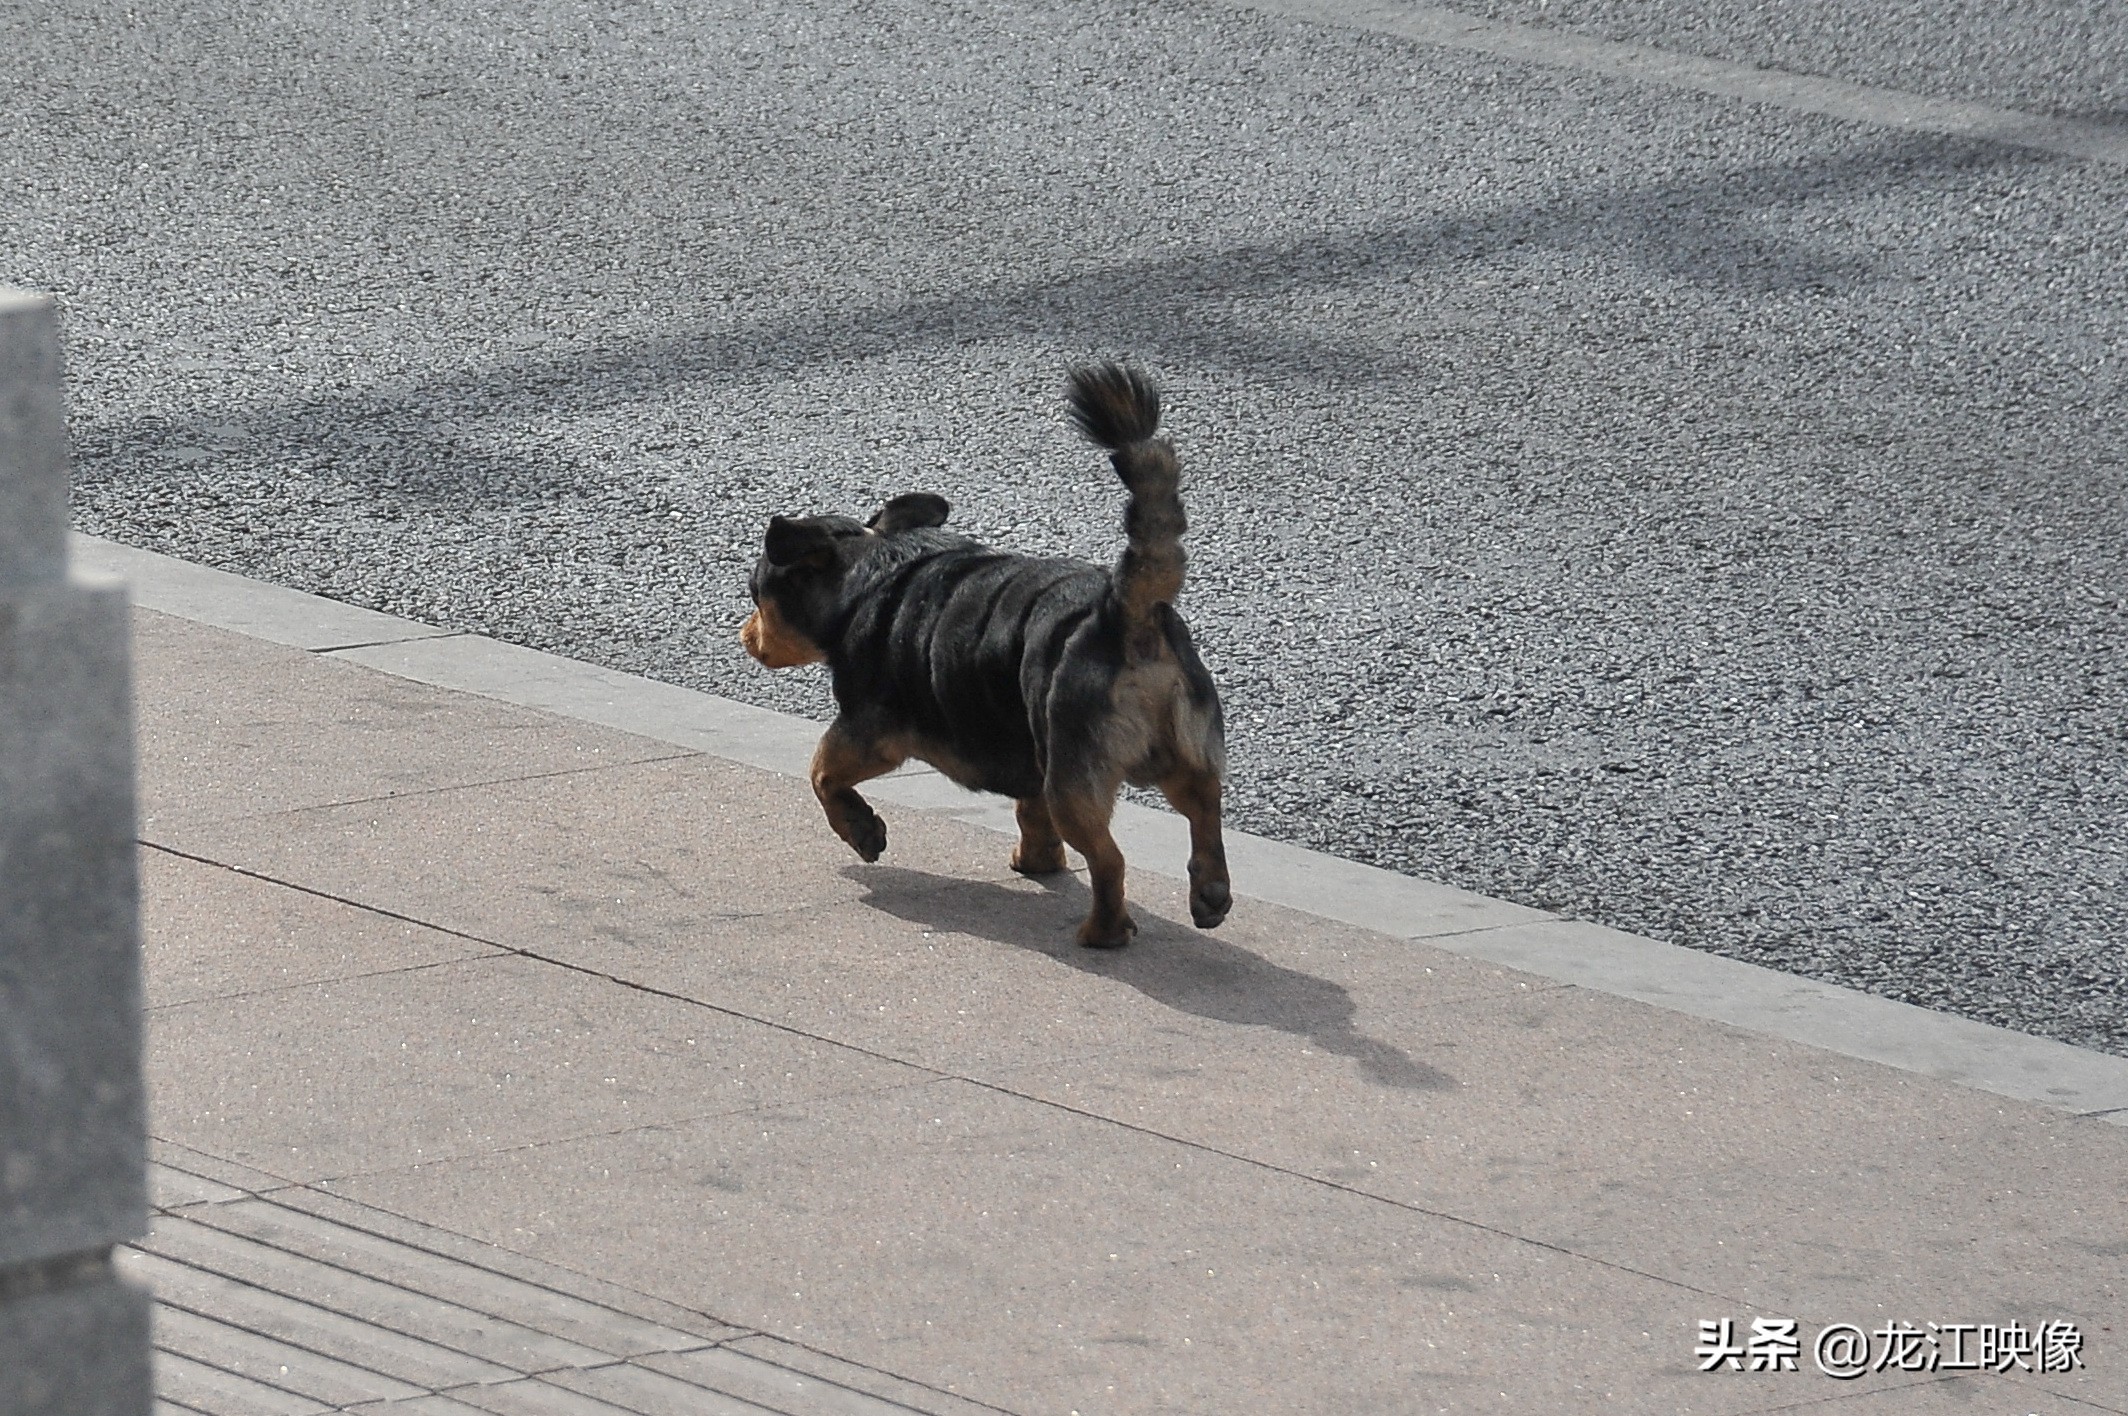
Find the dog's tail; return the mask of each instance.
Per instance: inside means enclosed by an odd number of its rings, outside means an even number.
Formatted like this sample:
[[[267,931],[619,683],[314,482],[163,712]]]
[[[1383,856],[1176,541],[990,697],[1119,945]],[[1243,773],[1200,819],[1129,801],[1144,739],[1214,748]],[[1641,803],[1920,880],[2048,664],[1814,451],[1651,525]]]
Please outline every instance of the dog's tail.
[[[1115,570],[1116,592],[1124,618],[1127,657],[1134,662],[1158,657],[1166,637],[1156,608],[1173,602],[1182,588],[1186,558],[1180,540],[1188,525],[1179,494],[1180,463],[1172,444],[1157,435],[1160,407],[1158,390],[1143,374],[1117,363],[1074,369],[1069,382],[1070,417],[1090,441],[1111,451],[1111,461],[1130,495],[1126,516],[1127,545]]]

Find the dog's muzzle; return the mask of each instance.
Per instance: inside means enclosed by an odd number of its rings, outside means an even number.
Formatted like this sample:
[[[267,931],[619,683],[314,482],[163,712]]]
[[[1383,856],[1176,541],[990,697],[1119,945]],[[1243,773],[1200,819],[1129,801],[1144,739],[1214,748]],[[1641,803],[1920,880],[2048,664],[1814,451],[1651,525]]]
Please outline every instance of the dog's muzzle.
[[[808,639],[792,630],[770,605],[759,605],[741,628],[740,637],[748,653],[766,667],[777,669],[824,661],[827,656]]]

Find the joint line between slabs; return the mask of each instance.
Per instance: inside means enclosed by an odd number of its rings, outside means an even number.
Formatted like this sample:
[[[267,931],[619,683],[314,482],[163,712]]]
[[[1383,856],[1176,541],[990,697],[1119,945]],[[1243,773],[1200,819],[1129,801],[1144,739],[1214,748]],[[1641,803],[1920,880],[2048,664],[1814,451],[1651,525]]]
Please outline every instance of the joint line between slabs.
[[[626,978],[596,968],[488,938],[237,865],[233,865],[145,840],[141,845],[194,862],[230,870],[241,875],[377,915],[492,948],[499,952],[608,982],[630,990],[764,1026],[811,1041],[924,1072],[936,1079],[960,1079],[955,1075],[855,1044],[812,1033],[799,1027]],[[737,914],[718,918],[734,920],[771,917],[763,914]],[[450,963],[479,962],[475,959],[414,966],[422,969]]]
[[[220,869],[312,897],[493,949],[499,953],[514,955],[591,974],[597,971],[554,959],[486,937],[280,877],[258,870],[205,856],[142,838],[138,845],[177,858]],[[739,913],[714,916],[720,921],[770,918],[768,913]],[[378,970],[377,974],[394,973],[469,960],[447,960],[432,964],[409,965],[402,969]],[[625,980],[612,979],[625,986],[640,987]]]
[[[265,872],[218,860],[142,838],[139,843],[142,847],[196,863],[227,870],[239,875],[402,923],[408,924],[507,953],[518,952],[496,941],[327,891],[274,876]]]
[[[259,1330],[197,1309],[158,1294],[152,1299],[156,1305],[183,1312],[207,1322],[303,1352],[368,1375],[415,1388],[415,1397],[437,1395],[433,1388],[403,1379],[304,1345],[292,1339]],[[303,1400],[312,1401],[336,1410],[353,1403],[330,1403],[326,1399],[282,1385],[259,1374],[236,1370],[194,1353],[180,1351],[158,1341],[157,1349],[220,1372],[290,1394]],[[406,1396],[359,1397],[360,1402],[412,1400]]]
[[[456,1346],[432,1336],[410,1331],[262,1283],[230,1274],[210,1264],[169,1254],[143,1245],[133,1245],[139,1251],[164,1262],[237,1285],[248,1290],[270,1296],[289,1304],[343,1319],[357,1326],[389,1334],[510,1371],[518,1377],[537,1375]],[[326,1357],[390,1379],[418,1387],[424,1384],[409,1378],[371,1368],[343,1356],[306,1347],[291,1337],[254,1330],[232,1319],[165,1296],[151,1289],[156,1303]],[[357,1270],[285,1249],[261,1240],[252,1241],[328,1269],[375,1281],[406,1295],[446,1304],[469,1314],[515,1323],[509,1319]],[[214,1226],[200,1225],[244,1240],[253,1237]],[[427,1388],[424,1395],[439,1395],[440,1388]],[[490,1383],[462,1382],[458,1386],[478,1386]],[[571,1370],[565,1367],[544,1370]],[[525,1324],[514,1324],[535,1331]],[[545,1332],[542,1336],[561,1336]],[[705,1338],[704,1345],[713,1345]]]
[[[330,656],[364,649],[414,643],[425,643],[475,637],[468,631],[448,631],[439,633],[400,636],[392,638],[355,642],[310,648],[306,652],[319,656]]]
[[[550,780],[579,775],[702,758],[715,757],[711,753],[674,744],[667,744],[676,750],[651,756],[475,781],[300,806],[246,816],[212,817],[207,820],[237,820],[264,821],[279,816],[300,815],[342,809],[348,807],[417,799],[459,792]],[[182,855],[171,847],[157,847]]]
[[[178,1412],[193,1413],[193,1416],[215,1416],[215,1413],[205,1411],[201,1408],[162,1393],[158,1392],[152,1394],[157,1408],[167,1407]],[[169,1354],[165,1355],[183,1355],[181,1354]]]
[[[1020,1092],[1001,1083],[961,1077],[974,1086],[1104,1124],[1109,1124],[1190,1149],[1358,1198],[1462,1226],[1518,1244],[1534,1247],[1571,1259],[1657,1282],[1669,1287],[1733,1303],[1743,1301],[1734,1295],[1719,1293],[1610,1260],[1582,1254],[1564,1246],[1502,1229],[1481,1221],[1373,1193],[1272,1162],[1160,1131],[1115,1117],[1106,1116],[1051,1099]]]
[[[1012,1416],[1005,1409],[959,1397],[953,1393],[877,1368],[854,1362],[831,1353],[797,1343],[762,1330],[748,1330],[714,1342],[705,1341],[702,1346],[673,1354],[636,1354],[586,1366],[548,1368],[525,1374],[509,1381],[489,1383],[468,1382],[438,1389],[433,1395],[453,1399],[462,1394],[572,1372],[607,1372],[625,1369],[652,1373],[680,1383],[690,1389],[704,1394],[729,1398],[756,1407],[760,1405],[732,1391],[642,1365],[643,1356],[682,1355],[725,1347],[736,1342],[758,1337],[783,1343],[886,1378],[1000,1413],[1004,1416]],[[875,1400],[892,1401],[859,1388],[810,1372],[741,1352],[735,1354],[805,1381]],[[601,1396],[592,1399],[611,1402],[613,1398]],[[758,1408],[764,1411],[780,1411],[784,1408]],[[904,1403],[892,1402],[912,1411]],[[576,1394],[573,1388],[561,1388]],[[559,1387],[558,1383],[543,1384]]]
[[[1100,1123],[1114,1125],[1181,1146],[1411,1212],[1455,1223],[1515,1242],[1713,1298],[1736,1302],[1732,1295],[1716,1293],[1615,1262],[1580,1254],[1568,1248],[1496,1228],[1475,1220],[1384,1197],[1258,1159],[1018,1091],[999,1083],[949,1072],[849,1042],[829,1038],[792,1025],[623,978],[598,969],[439,926],[406,915],[349,900],[315,888],[276,879],[261,872],[224,865],[245,875],[340,903],[486,945],[506,953],[598,979],[645,994],[768,1027],[787,1034],[924,1073],[932,1081],[958,1081]],[[159,846],[169,853],[213,865],[224,864]],[[548,1142],[534,1142],[482,1154],[502,1153]],[[644,1129],[640,1124],[612,1134]],[[903,1087],[895,1086],[870,1090],[897,1090]],[[319,1181],[298,1188],[313,1188]],[[909,1086],[928,1084],[914,1081]]]
[[[224,866],[250,876],[324,898],[484,944],[509,954],[602,980],[632,990],[770,1028],[797,1037],[924,1073],[930,1081],[958,1081],[1101,1123],[1114,1125],[1185,1147],[1415,1213],[1463,1225],[1492,1235],[1715,1298],[1734,1302],[1731,1295],[1715,1293],[1614,1262],[1580,1254],[1561,1246],[1506,1231],[1477,1221],[1377,1195],[1268,1162],[1014,1090],[1003,1084],[949,1072],[849,1042],[833,1039],[787,1024],[616,976],[608,972],[440,926],[376,907],[360,904],[326,892],[234,866]],[[498,1154],[549,1142],[532,1142],[484,1154]],[[161,847],[156,847],[207,864],[222,864]],[[611,1134],[644,1129],[640,1124]],[[899,1090],[896,1086],[872,1090]],[[906,1086],[929,1084],[913,1081]]]
[[[723,1346],[756,1337],[779,1343],[863,1371],[872,1373],[966,1405],[1000,1413],[1000,1416],[1015,1416],[1010,1410],[843,1356],[792,1338],[761,1330],[739,1334],[716,1345]],[[750,1358],[807,1380],[818,1382],[879,1400],[901,1404],[893,1398],[882,1397],[802,1369],[741,1352],[740,1356]]]
[[[527,1279],[496,1269],[491,1269],[379,1232],[339,1221],[332,1221],[302,1209],[269,1201],[278,1207],[307,1218],[337,1225],[404,1248],[489,1275],[503,1278],[540,1292],[563,1298],[631,1322],[656,1326],[692,1340],[688,1345],[659,1349],[664,1353],[679,1355],[706,1350],[749,1337],[769,1335],[693,1310],[681,1309],[697,1317],[705,1318],[733,1331],[721,1339],[702,1336],[615,1307],[580,1293]],[[568,1364],[532,1369],[515,1368],[429,1335],[409,1331],[322,1303],[285,1292],[268,1284],[256,1282],[226,1273],[208,1264],[181,1258],[143,1247],[143,1251],[163,1261],[227,1280],[297,1305],[328,1313],[364,1327],[401,1337],[512,1371],[515,1375],[503,1381],[527,1379],[563,1372],[594,1369],[633,1362],[640,1356],[659,1354],[600,1353],[607,1359],[585,1367]],[[440,1303],[469,1314],[511,1324],[543,1336],[569,1342],[593,1351],[602,1351],[594,1345],[488,1309],[445,1297],[354,1267],[286,1248],[280,1244],[235,1230],[193,1221],[218,1233],[250,1241],[303,1261],[374,1282],[398,1292]],[[154,1301],[242,1331],[255,1331],[229,1319],[157,1296]],[[475,1388],[496,1385],[492,1382],[458,1382],[450,1389]],[[374,1370],[330,1353],[320,1352],[316,1354],[366,1370]],[[298,1347],[303,1346],[291,1339],[267,1333],[255,1334]],[[419,1386],[418,1382],[386,1372],[375,1372],[381,1376]],[[431,1395],[444,1394],[446,1389],[438,1388],[425,1393]]]
[[[347,983],[449,967],[456,964],[476,961],[484,957],[497,957],[503,952],[497,947],[495,952],[458,959],[443,959],[336,975],[326,979],[307,980],[270,987],[239,990],[235,992],[210,994],[174,1002],[151,1005],[144,1011],[154,1013],[206,1003],[220,1003],[267,997],[281,992],[327,984]],[[210,1180],[214,1177],[201,1176],[197,1178]]]
[[[263,1189],[255,1189],[223,1180],[150,1155],[149,1162],[192,1178],[235,1190],[247,1198],[261,1198],[290,1189],[303,1188],[304,1182],[258,1170],[255,1166],[194,1150],[194,1154],[263,1175],[276,1183]],[[183,1211],[211,1205],[239,1203],[237,1200],[194,1200],[175,1207],[153,1206],[155,1212],[176,1215]],[[191,1147],[175,1138],[151,1134],[149,1139],[173,1146]]]

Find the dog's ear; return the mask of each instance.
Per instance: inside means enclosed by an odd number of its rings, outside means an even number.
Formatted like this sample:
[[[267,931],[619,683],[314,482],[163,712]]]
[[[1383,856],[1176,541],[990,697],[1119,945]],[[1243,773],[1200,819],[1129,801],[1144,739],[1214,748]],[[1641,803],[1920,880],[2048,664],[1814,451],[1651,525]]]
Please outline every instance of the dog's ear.
[[[828,530],[816,524],[808,524],[778,515],[771,518],[765,538],[765,554],[770,565],[780,568],[803,564],[823,568],[832,562],[834,537]]]
[[[867,524],[869,529],[881,534],[944,525],[950,512],[950,505],[944,498],[932,493],[909,493],[896,496],[887,502]]]

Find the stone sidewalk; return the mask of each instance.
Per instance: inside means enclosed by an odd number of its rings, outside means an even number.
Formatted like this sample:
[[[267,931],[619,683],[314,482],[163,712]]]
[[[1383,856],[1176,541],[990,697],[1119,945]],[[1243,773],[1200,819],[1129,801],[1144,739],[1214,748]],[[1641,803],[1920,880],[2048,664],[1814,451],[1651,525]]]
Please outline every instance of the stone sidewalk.
[[[135,614],[155,1228],[123,1265],[158,1294],[159,1387],[170,1412],[638,1413],[1639,1412],[2128,1412],[2128,1127],[1476,958],[1468,947],[1558,947],[1567,924],[1444,890],[1429,942],[1246,898],[1216,934],[1189,928],[1174,856],[1131,845],[1139,941],[1116,955],[1072,946],[1084,881],[1028,882],[1006,870],[1004,841],[921,776],[883,786],[889,855],[864,867],[829,834],[801,780],[727,753],[452,689],[372,665],[488,650],[417,626],[290,647],[163,594]],[[2074,1330],[2080,1366],[2041,1374],[1955,1370],[1822,1374],[1814,1339],[1832,1324],[1974,1324],[1963,1340]],[[1701,1323],[1728,1321],[1741,1347],[1758,1319],[1795,1322],[1796,1371],[1700,1371]],[[2123,1064],[2065,1048],[2024,1064],[2033,1088],[2091,1113]]]

